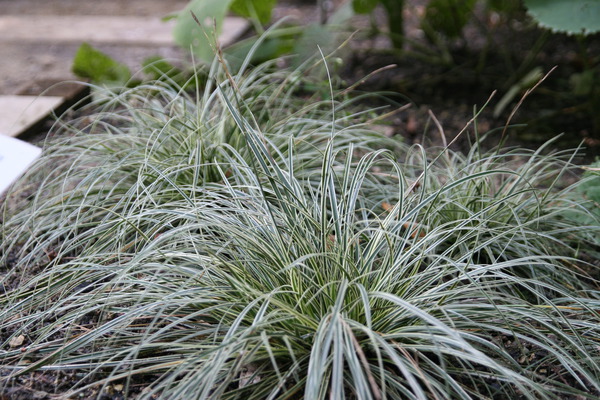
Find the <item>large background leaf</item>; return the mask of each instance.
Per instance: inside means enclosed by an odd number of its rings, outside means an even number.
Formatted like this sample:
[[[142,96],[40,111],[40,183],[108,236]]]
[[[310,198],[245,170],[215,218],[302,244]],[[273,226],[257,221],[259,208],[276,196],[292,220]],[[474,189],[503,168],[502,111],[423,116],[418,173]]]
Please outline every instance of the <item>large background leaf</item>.
[[[524,3],[528,10],[528,12],[536,21],[540,25],[556,32],[564,32],[570,34],[589,34],[600,31],[600,0],[524,0]]]
[[[176,43],[185,49],[191,49],[196,57],[203,61],[209,62],[214,58],[215,52],[216,39],[220,33],[222,28],[224,18],[233,0],[192,0],[178,16],[176,25],[173,32]],[[196,15],[201,25],[196,22],[192,16],[192,12]]]

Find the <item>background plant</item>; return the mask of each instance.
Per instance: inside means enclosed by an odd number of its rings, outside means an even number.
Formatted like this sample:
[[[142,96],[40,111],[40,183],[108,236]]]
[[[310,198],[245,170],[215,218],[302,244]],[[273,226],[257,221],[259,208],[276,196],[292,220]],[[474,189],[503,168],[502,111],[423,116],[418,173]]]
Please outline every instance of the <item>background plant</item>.
[[[556,33],[565,33],[569,35],[575,35],[581,43],[580,49],[582,58],[584,62],[584,71],[571,76],[574,88],[574,94],[579,95],[583,94],[590,95],[597,99],[598,78],[594,67],[597,62],[588,53],[584,42],[584,38],[600,31],[600,23],[596,16],[600,14],[600,5],[597,1],[579,0],[567,3],[558,1],[550,2],[545,2],[537,0],[523,0],[529,13],[537,24]]]
[[[177,88],[193,91],[196,86],[205,84],[206,76],[206,69],[204,65],[180,67],[160,57],[149,57],[142,62],[141,71],[135,75],[127,65],[123,64],[87,43],[83,43],[77,51],[71,68],[74,74],[81,78],[86,79],[95,86],[107,87],[117,90],[126,87],[132,87],[142,84],[144,80],[149,81],[161,80],[163,83],[170,82]]]
[[[581,178],[581,181],[578,186],[577,196],[581,196],[588,201],[584,206],[588,213],[576,213],[574,214],[568,213],[567,216],[584,226],[595,225],[600,224],[600,176],[599,172],[600,162],[597,161],[589,166],[584,166],[584,172]],[[593,239],[596,243],[600,243],[600,238],[596,235]],[[597,258],[597,254],[593,256]]]

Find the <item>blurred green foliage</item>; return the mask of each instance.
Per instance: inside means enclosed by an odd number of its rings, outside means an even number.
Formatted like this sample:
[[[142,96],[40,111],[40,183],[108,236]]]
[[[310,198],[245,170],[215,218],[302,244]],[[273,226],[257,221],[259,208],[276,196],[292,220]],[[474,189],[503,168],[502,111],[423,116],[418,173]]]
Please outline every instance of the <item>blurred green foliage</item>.
[[[77,51],[73,61],[72,70],[77,76],[88,79],[93,83],[101,83],[109,85],[118,85],[122,86],[128,84],[132,77],[130,69],[125,65],[118,62],[106,54],[84,42]]]

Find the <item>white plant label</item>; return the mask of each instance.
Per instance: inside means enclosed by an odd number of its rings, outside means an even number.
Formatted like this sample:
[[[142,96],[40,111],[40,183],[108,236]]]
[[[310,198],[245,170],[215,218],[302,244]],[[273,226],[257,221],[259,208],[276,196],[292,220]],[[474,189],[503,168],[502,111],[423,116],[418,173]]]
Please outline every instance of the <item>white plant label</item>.
[[[0,135],[0,195],[29,168],[29,166],[38,158],[41,153],[41,149],[28,143],[22,141],[11,137]]]

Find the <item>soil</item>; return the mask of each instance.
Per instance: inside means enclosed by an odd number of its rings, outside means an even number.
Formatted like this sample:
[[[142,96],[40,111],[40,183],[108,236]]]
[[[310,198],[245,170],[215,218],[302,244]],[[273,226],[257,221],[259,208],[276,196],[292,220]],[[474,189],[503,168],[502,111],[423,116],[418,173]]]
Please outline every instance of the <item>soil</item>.
[[[493,17],[479,15],[478,20],[467,27],[463,37],[446,43],[452,62],[443,62],[438,49],[426,40],[418,22],[427,0],[410,0],[405,17],[407,37],[429,50],[429,62],[418,61],[426,54],[411,44],[401,53],[391,51],[389,39],[375,32],[385,25],[385,15],[378,9],[373,20],[367,17],[356,18],[354,25],[365,29],[366,34],[358,34],[359,40],[351,43],[340,76],[348,85],[355,84],[374,71],[379,71],[357,87],[362,92],[384,91],[395,92],[388,97],[402,104],[410,103],[412,107],[390,119],[385,133],[401,136],[411,143],[440,142],[440,136],[435,121],[439,121],[449,142],[472,119],[474,107],[481,107],[497,89],[488,107],[481,112],[477,125],[479,132],[500,128],[488,141],[491,146],[506,138],[508,143],[534,147],[564,131],[563,139],[555,144],[558,149],[573,148],[584,142],[588,150],[581,162],[588,162],[600,153],[600,124],[588,97],[571,95],[569,80],[572,74],[583,72],[588,61],[598,70],[600,43],[598,34],[585,40],[589,59],[584,59],[577,39],[560,35],[545,43],[527,68],[518,69],[545,32],[530,25],[517,26],[496,21]],[[103,13],[149,15],[171,12],[174,4],[158,0],[147,0],[143,8],[131,9],[127,2],[102,1],[56,0],[49,1],[23,0],[0,0],[0,7],[11,1],[14,12],[36,14],[52,12],[70,13],[76,3],[78,8],[85,7],[89,14]],[[0,383],[0,400],[27,399],[58,399],[82,378],[76,373],[44,371],[31,373]],[[521,76],[537,65],[545,73],[559,66],[523,104],[511,119],[509,115],[524,92],[518,95],[503,112],[496,116],[493,111],[499,100]],[[313,2],[298,0],[281,0],[274,12],[274,19],[284,16],[291,16],[305,23],[320,20],[320,14]],[[115,383],[102,390],[91,389],[78,395],[77,399],[123,399],[122,385]],[[457,150],[466,150],[476,135],[471,126],[453,145]],[[32,68],[53,68],[53,59],[44,60],[32,59]],[[504,137],[503,128],[508,122],[530,126],[507,129]],[[492,28],[489,41],[482,36],[481,26]],[[134,384],[134,394],[143,390],[144,381]],[[38,133],[36,141],[44,136],[47,125]],[[8,370],[0,368],[0,379],[8,375]],[[13,56],[25,56],[15,46]],[[186,4],[187,0],[177,0],[178,4]],[[473,72],[479,66],[478,74]],[[510,342],[509,338],[500,339]]]

